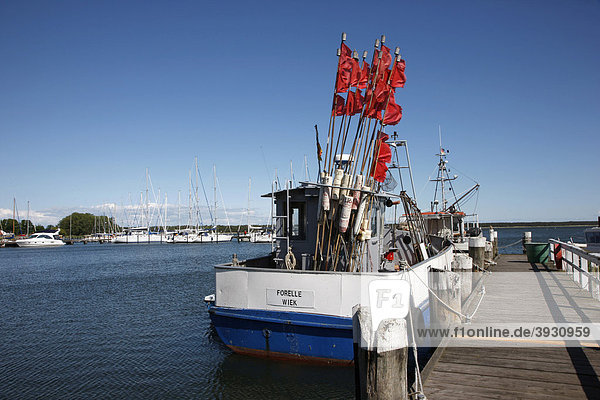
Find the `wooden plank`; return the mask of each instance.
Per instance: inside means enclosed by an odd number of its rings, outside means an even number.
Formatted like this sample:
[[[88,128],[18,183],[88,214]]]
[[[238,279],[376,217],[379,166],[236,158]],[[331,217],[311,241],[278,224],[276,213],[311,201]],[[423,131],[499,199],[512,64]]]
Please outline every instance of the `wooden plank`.
[[[448,360],[461,360],[465,357],[472,357],[492,360],[501,359],[510,360],[514,362],[523,361],[536,361],[566,364],[573,365],[584,365],[589,364],[600,370],[600,351],[591,349],[583,348],[571,355],[570,356],[566,348],[558,348],[548,352],[548,349],[532,348],[495,348],[491,347],[487,348],[463,348],[447,347],[444,353]]]
[[[502,394],[501,398],[511,398],[510,394],[514,393],[518,393],[517,398],[529,399],[539,398],[538,396],[549,398],[553,397],[565,399],[582,398],[586,398],[585,391],[580,385],[573,385],[558,383],[551,381],[542,382],[501,376],[497,377],[478,375],[467,375],[460,373],[436,370],[431,376],[424,388],[425,392],[429,399],[434,398],[429,396],[430,391],[439,390],[449,391],[451,384],[454,389],[452,395],[445,396],[447,399],[452,398],[471,398],[482,392],[482,389],[489,391],[488,395],[495,394]]]
[[[579,375],[583,374],[597,377],[597,373],[593,366],[581,360],[575,367],[569,360],[564,360],[558,361],[554,359],[542,358],[535,360],[527,360],[511,358],[485,357],[474,355],[465,354],[456,359],[446,357],[445,360],[449,358],[448,363],[475,365],[483,367],[502,367],[523,370],[529,370],[552,373],[575,373]]]
[[[526,379],[532,381],[546,382],[551,377],[553,382],[565,384],[580,385],[580,380],[574,370],[572,374],[562,373],[564,374],[554,374],[543,371],[528,370],[493,366],[487,366],[483,368],[480,366],[460,363],[445,362],[443,359],[438,362],[437,367],[444,371],[460,373],[493,377],[501,377],[519,379]],[[600,383],[596,376],[594,380],[590,380],[590,386],[597,387],[600,391]]]

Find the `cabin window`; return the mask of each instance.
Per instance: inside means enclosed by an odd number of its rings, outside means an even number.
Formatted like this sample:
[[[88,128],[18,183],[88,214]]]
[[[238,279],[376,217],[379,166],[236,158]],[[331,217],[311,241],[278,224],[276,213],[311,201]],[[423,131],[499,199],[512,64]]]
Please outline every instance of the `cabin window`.
[[[290,239],[305,240],[305,227],[306,223],[305,218],[305,203],[299,203],[292,202],[290,205],[290,212],[289,216],[291,223]]]
[[[600,233],[592,232],[588,232],[586,235],[586,242],[589,243],[600,243]]]

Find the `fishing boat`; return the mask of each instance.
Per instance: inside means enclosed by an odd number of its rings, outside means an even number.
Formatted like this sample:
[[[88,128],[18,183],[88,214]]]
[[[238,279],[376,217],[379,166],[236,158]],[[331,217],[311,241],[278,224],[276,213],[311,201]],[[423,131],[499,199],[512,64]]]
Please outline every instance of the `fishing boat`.
[[[482,236],[477,213],[466,213],[463,209],[464,204],[477,195],[480,186],[477,182],[471,187],[460,193],[456,193],[454,182],[459,176],[454,174],[451,177],[447,157],[450,151],[442,147],[441,134],[440,129],[440,150],[438,154],[437,176],[429,181],[435,182],[434,196],[430,206],[430,211],[423,213],[427,231],[431,235],[434,246],[440,247],[442,241],[448,240],[452,242],[456,251],[463,252],[468,252],[468,238]],[[451,196],[446,195],[451,192]]]
[[[50,231],[45,231],[39,232],[32,234],[29,238],[16,240],[16,244],[20,247],[52,247],[61,246],[65,244],[60,238],[59,230],[52,230]]]
[[[404,63],[397,47],[394,54],[384,45],[385,37],[377,40],[371,66],[366,61],[366,51],[360,67],[358,54],[346,46],[344,33],[338,55],[338,66],[326,149],[323,157],[316,127],[319,182],[302,182],[294,188],[289,180],[283,188],[274,183],[269,196],[274,204],[274,251],[259,258],[240,261],[234,255],[232,262],[215,266],[216,292],[205,298],[212,323],[222,341],[235,352],[279,359],[291,359],[332,364],[350,364],[353,358],[352,319],[353,307],[370,299],[376,287],[403,287],[394,299],[408,310],[406,316],[422,325],[430,324],[428,279],[431,269],[449,270],[453,255],[452,245],[435,250],[427,234],[423,217],[416,203],[403,186],[402,171],[410,170],[407,142],[387,135],[385,130],[401,121],[401,107],[395,103],[395,90],[404,86]],[[394,215],[401,206],[406,216],[406,230],[399,226],[395,217],[386,219],[386,215]],[[393,171],[398,171],[401,185],[398,193],[393,193],[390,178]],[[401,148],[406,150],[406,165],[400,166]],[[364,98],[360,89],[367,89]],[[387,171],[391,160],[394,167]]]

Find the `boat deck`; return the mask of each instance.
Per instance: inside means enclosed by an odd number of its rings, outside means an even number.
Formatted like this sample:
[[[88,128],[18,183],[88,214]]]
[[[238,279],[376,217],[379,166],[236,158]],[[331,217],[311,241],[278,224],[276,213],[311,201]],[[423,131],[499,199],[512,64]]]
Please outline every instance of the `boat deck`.
[[[600,343],[583,339],[578,347],[566,347],[564,343],[543,347],[524,346],[516,339],[498,339],[509,347],[440,347],[424,371],[424,391],[428,399],[472,398],[565,399],[600,399]],[[513,322],[520,323],[551,322],[557,323],[600,322],[600,303],[590,297],[589,293],[581,289],[563,272],[548,266],[528,263],[524,255],[501,255],[491,275],[487,275],[484,282],[486,294],[472,322],[476,324],[494,324],[506,317]],[[518,276],[518,290],[508,290],[516,289],[515,274],[504,274],[499,272],[522,272]],[[540,346],[548,342],[540,341]]]

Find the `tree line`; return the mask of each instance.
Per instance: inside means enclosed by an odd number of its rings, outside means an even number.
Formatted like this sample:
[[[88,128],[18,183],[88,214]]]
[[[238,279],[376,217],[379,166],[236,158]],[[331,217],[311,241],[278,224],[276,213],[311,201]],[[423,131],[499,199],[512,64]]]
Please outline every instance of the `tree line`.
[[[30,220],[23,220],[19,221],[11,218],[1,220],[1,229],[5,232],[10,234],[14,232],[15,235],[24,235],[47,230],[53,230],[60,229],[60,235],[67,236],[79,237],[96,233],[111,233],[120,230],[120,227],[116,225],[114,218],[110,218],[106,216],[97,216],[90,213],[81,213],[75,212],[61,219],[57,226],[53,225],[49,225],[45,227],[42,225],[34,225]]]

